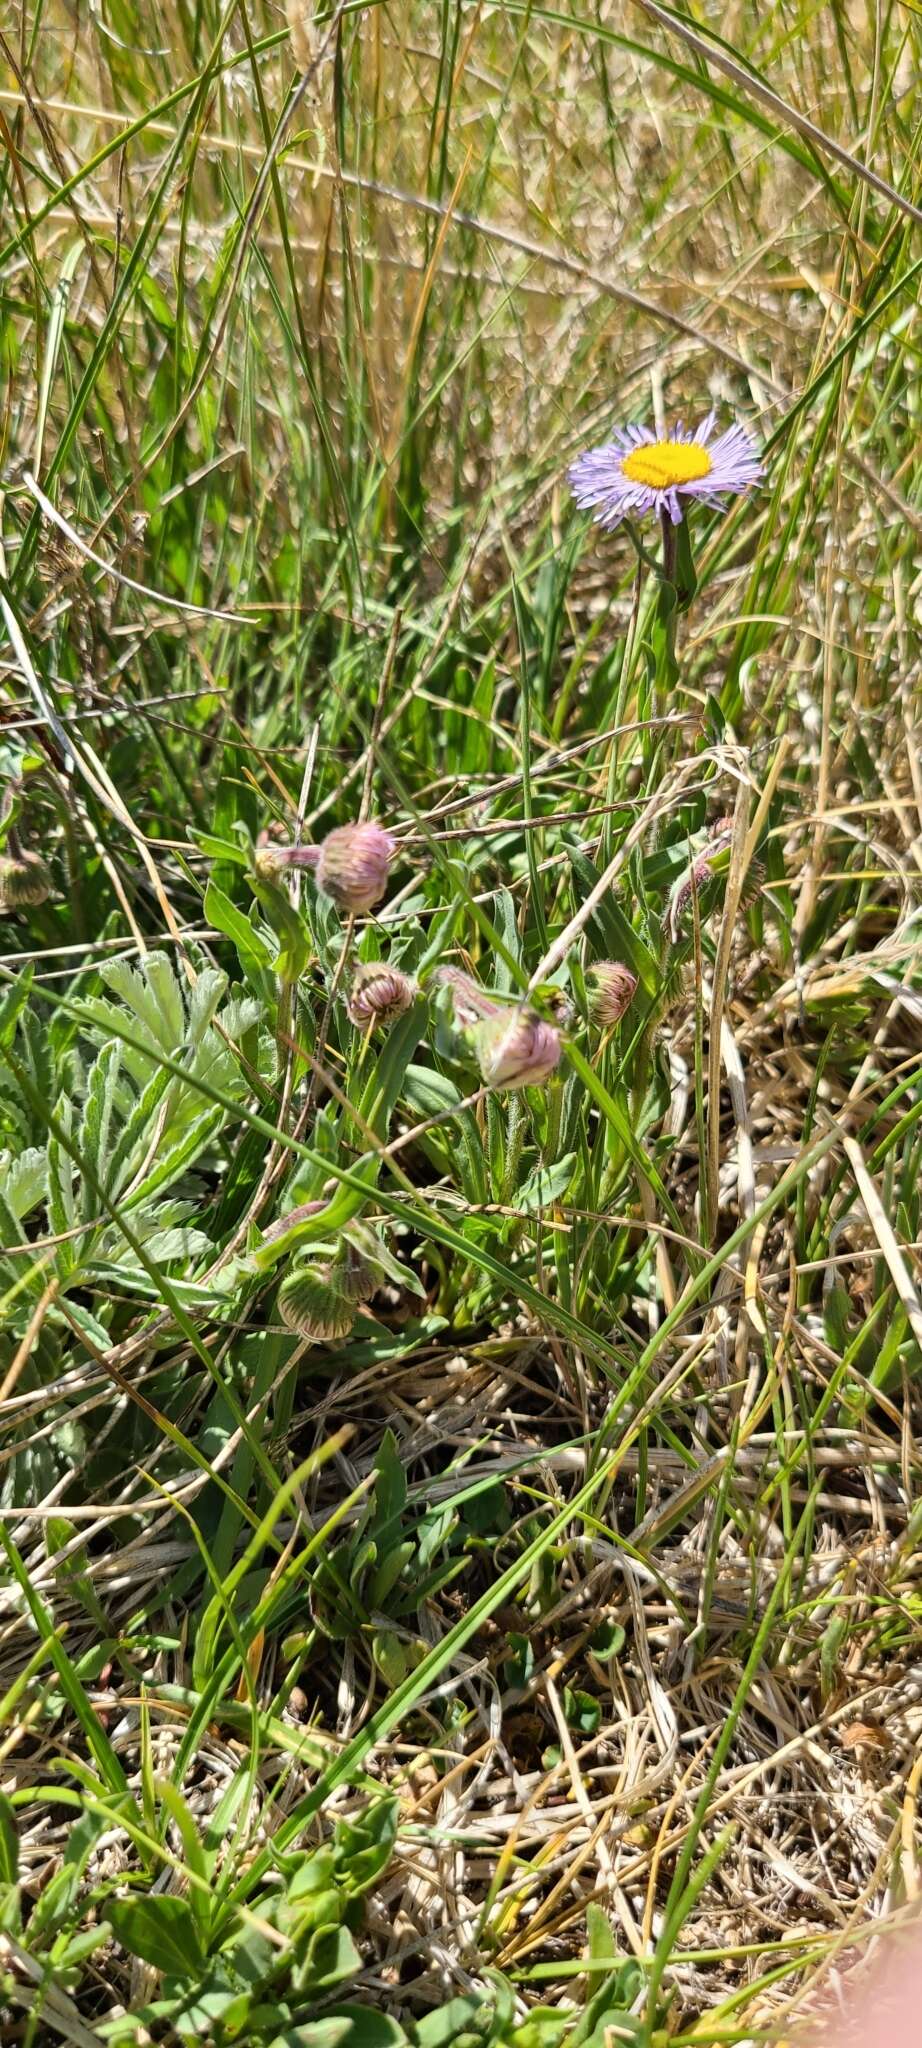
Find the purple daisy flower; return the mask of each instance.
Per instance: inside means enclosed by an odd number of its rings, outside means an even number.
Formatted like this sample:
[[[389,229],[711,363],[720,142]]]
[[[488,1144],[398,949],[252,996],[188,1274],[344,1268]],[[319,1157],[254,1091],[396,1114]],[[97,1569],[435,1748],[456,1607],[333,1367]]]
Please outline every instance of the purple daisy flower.
[[[725,494],[740,495],[761,480],[764,473],[755,442],[742,426],[736,423],[715,438],[716,413],[712,410],[693,433],[679,422],[670,438],[662,439],[648,426],[632,426],[616,429],[608,443],[577,458],[568,473],[578,507],[591,511],[598,522],[609,531],[630,514],[667,513],[675,526],[682,521],[682,497],[692,498],[719,509]]]

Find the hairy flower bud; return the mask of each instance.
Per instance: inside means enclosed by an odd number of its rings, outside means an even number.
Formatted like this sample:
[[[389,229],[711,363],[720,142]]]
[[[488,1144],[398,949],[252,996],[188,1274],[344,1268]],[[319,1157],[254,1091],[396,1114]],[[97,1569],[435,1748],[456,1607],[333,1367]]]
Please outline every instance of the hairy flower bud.
[[[39,905],[51,895],[53,886],[50,870],[42,857],[35,853],[16,849],[0,856],[0,908],[14,909]]]
[[[432,976],[432,984],[447,987],[451,994],[455,1023],[462,1030],[467,1029],[484,1019],[508,1017],[508,1010],[489,995],[470,977],[461,970],[446,964],[436,969]]]
[[[386,890],[389,870],[396,851],[396,843],[390,834],[375,822],[366,822],[334,828],[321,843],[316,866],[318,887],[343,910],[354,913],[367,913],[381,900]]]
[[[261,880],[273,882],[284,873],[287,865],[285,849],[279,846],[265,845],[256,849],[253,856],[253,869]]]
[[[332,1266],[319,1264],[297,1266],[287,1276],[279,1289],[278,1306],[282,1318],[288,1327],[304,1337],[317,1341],[328,1341],[341,1338],[349,1332],[354,1320],[354,1307],[337,1286]]]
[[[623,1016],[633,999],[637,986],[637,976],[622,963],[606,961],[594,964],[588,971],[588,979],[591,985],[590,1008],[593,1020],[602,1027],[614,1026]]]
[[[358,1030],[391,1025],[413,1005],[417,992],[417,984],[397,968],[380,961],[359,964],[355,970],[346,1006],[349,1019]]]
[[[724,816],[717,819],[709,829],[707,845],[691,863],[679,880],[671,898],[667,914],[669,935],[673,944],[678,939],[684,914],[692,897],[704,889],[712,879],[715,861],[729,848],[733,838],[734,820],[732,816]],[[754,862],[750,868],[748,884],[741,897],[743,906],[751,900],[765,874],[760,863]]]
[[[716,820],[709,830],[710,846],[705,857],[712,860],[728,848],[732,840],[735,820],[732,816],[725,816]],[[750,864],[742,886],[740,897],[740,908],[749,908],[757,898],[765,877],[766,870],[763,862],[754,858]]]
[[[559,1032],[524,1005],[483,1019],[477,1029],[477,1047],[482,1080],[489,1087],[508,1091],[542,1083],[557,1067],[562,1050]]]
[[[372,1264],[355,1245],[345,1239],[330,1268],[331,1280],[345,1301],[350,1304],[364,1303],[370,1300],[379,1286],[379,1276]]]

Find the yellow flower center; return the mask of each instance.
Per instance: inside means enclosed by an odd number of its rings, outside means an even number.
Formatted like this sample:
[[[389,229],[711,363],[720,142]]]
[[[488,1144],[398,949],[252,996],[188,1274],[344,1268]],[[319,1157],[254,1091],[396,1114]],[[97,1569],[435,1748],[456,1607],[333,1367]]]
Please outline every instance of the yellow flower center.
[[[663,440],[651,445],[639,446],[621,459],[622,474],[630,481],[653,489],[663,490],[707,478],[713,467],[711,456],[702,444]]]

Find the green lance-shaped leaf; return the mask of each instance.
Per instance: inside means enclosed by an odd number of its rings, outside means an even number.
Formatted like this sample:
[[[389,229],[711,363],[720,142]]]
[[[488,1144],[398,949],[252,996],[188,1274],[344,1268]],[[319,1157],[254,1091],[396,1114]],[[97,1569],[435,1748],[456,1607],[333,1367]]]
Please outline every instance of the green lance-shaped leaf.
[[[100,1201],[96,1191],[97,1180],[105,1185],[111,1148],[111,1137],[116,1094],[121,1064],[121,1047],[118,1041],[112,1041],[102,1048],[90,1072],[78,1140],[78,1151],[92,1170],[81,1179],[81,1213],[84,1221],[90,1221],[100,1213]]]

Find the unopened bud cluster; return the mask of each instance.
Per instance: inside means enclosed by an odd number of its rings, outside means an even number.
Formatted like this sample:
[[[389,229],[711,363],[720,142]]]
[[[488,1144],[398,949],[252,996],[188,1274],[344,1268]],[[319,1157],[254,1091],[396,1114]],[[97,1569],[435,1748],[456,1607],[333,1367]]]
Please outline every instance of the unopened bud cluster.
[[[573,1015],[562,992],[551,991],[544,1008],[551,1007],[552,1022],[529,1003],[502,1000],[461,969],[449,964],[436,968],[429,986],[448,990],[456,1029],[466,1035],[477,1057],[482,1079],[487,1088],[508,1091],[541,1084],[557,1070],[562,1054],[562,1032]],[[370,913],[384,897],[398,842],[377,821],[359,821],[334,828],[316,845],[261,843],[253,859],[260,878],[275,882],[288,870],[311,870],[319,890],[350,916]],[[420,993],[416,982],[398,967],[382,961],[361,962],[354,968],[344,1005],[354,1028],[366,1033],[392,1025],[411,1008]],[[621,1021],[637,994],[637,975],[622,961],[596,961],[587,971],[590,1016],[599,1029],[611,1029]],[[721,816],[711,828],[707,845],[690,865],[675,887],[667,914],[669,935],[675,944],[690,897],[712,878],[714,865],[733,840],[733,818]],[[309,1289],[320,1285],[315,1268],[301,1286],[302,1274],[290,1277],[291,1300],[300,1315]],[[284,1291],[279,1301],[284,1315],[289,1297]]]
[[[282,1282],[278,1297],[279,1312],[286,1326],[312,1342],[331,1342],[346,1336],[353,1326],[356,1307],[370,1300],[380,1283],[374,1264],[345,1236],[332,1258],[302,1262],[295,1265]]]

